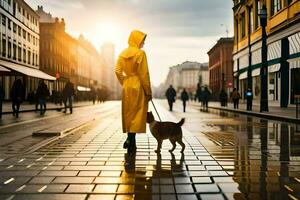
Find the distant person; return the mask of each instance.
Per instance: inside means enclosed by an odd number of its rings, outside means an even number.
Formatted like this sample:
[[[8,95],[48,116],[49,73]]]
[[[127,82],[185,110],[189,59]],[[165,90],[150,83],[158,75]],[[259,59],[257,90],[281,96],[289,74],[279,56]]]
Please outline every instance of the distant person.
[[[73,111],[73,100],[75,92],[73,83],[69,81],[68,81],[65,86],[63,90],[63,101],[65,109],[64,112],[65,114],[67,111],[68,106],[70,110],[71,115]]]
[[[181,99],[183,103],[183,112],[187,111],[186,110],[186,101],[190,100],[189,99],[189,96],[185,89],[184,89],[182,93],[181,94]]]
[[[25,87],[24,87],[22,82],[21,79],[16,79],[18,80],[15,80],[11,89],[11,93],[12,107],[13,114],[17,119],[19,116],[19,112],[21,103],[24,101],[25,95]]]
[[[4,98],[5,98],[5,93],[1,83],[0,85],[0,120],[2,117],[2,106]]]
[[[220,94],[219,97],[220,102],[222,107],[226,107],[227,106],[228,96],[224,89],[222,89]]]
[[[97,95],[96,90],[93,88],[91,90],[91,97],[93,104],[94,106],[96,101]]]
[[[234,105],[234,109],[238,109],[239,108],[239,104],[240,94],[236,88],[234,88],[231,96],[232,98],[233,103]]]
[[[197,87],[196,93],[196,97],[198,101],[198,102],[202,102],[202,90],[200,85],[198,82]]]
[[[96,91],[97,97],[97,103],[101,103],[101,89],[99,88],[98,87]]]
[[[253,97],[253,93],[251,89],[249,88],[248,88],[245,95],[246,95],[247,103],[247,109],[248,111],[252,111],[252,107]]]
[[[204,110],[207,111],[208,111],[208,103],[210,99],[211,95],[211,93],[208,88],[209,87],[205,87],[203,92],[202,93],[202,105]]]
[[[40,107],[40,115],[44,115],[46,111],[47,107],[46,104],[47,98],[48,98],[50,94],[49,90],[47,86],[42,79],[41,81],[40,79],[36,94],[36,99],[37,97]]]
[[[176,96],[176,92],[172,85],[170,85],[166,92],[166,94],[165,94],[168,101],[169,106],[169,110],[172,111],[173,109],[173,104],[175,101]]]

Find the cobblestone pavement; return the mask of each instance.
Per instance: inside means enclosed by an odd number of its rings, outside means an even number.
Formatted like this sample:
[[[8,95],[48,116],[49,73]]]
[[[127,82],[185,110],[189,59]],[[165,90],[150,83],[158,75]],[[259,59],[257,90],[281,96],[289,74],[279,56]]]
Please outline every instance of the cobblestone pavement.
[[[32,153],[0,161],[0,199],[27,199],[70,199],[74,200],[89,199],[144,199],[176,199],[180,200],[207,199],[232,199],[243,196],[238,189],[238,184],[233,179],[207,151],[196,136],[184,128],[184,141],[187,147],[184,154],[180,154],[180,149],[176,149],[173,155],[168,152],[171,147],[170,142],[164,142],[162,152],[158,155],[154,153],[157,143],[150,133],[138,135],[137,140],[138,151],[135,156],[127,156],[122,146],[126,136],[121,130],[120,105],[118,105],[116,111],[100,119],[95,120],[71,134]],[[178,121],[166,109],[157,105],[162,118],[174,121]]]
[[[182,113],[182,106],[179,101],[174,107],[173,115],[178,118],[184,117],[187,119],[185,126],[201,142],[208,152],[217,162],[232,178],[238,185],[240,191],[244,195],[234,194],[234,198],[239,199],[300,199],[300,129],[299,125],[277,121],[268,120],[235,113],[220,111],[213,109],[209,109],[209,112],[200,112],[199,107],[195,107],[189,104],[186,113]],[[160,101],[161,105],[167,106],[166,101]]]

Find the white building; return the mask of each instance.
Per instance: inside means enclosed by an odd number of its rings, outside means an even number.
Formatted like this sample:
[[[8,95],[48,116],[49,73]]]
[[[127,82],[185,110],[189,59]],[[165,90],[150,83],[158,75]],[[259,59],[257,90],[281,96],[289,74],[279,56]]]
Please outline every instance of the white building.
[[[106,43],[101,46],[101,53],[106,70],[106,84],[104,84],[110,88],[106,88],[110,91],[110,99],[120,99],[121,93],[121,87],[117,78],[114,72],[115,64],[115,48],[113,44],[111,43]]]
[[[165,82],[165,89],[171,85],[175,88],[175,90],[179,91],[185,88],[188,92],[193,93],[196,91],[198,82],[201,86],[209,85],[209,80],[208,63],[202,63],[186,61],[181,64],[175,65],[177,66],[170,67],[169,72],[167,78]]]
[[[25,85],[27,93],[33,91],[37,88],[38,78],[52,80],[56,79],[48,75],[39,70],[39,17],[31,7],[23,0],[0,0],[0,40],[0,81],[5,91],[5,99],[9,99],[9,92],[13,82],[17,79],[21,79]]]

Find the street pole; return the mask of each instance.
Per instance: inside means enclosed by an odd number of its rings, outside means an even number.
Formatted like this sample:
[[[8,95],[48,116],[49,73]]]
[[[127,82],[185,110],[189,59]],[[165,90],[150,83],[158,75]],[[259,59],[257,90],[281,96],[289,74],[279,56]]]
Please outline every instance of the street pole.
[[[246,92],[250,89],[252,93],[252,61],[251,42],[251,25],[250,20],[254,20],[250,18],[252,17],[251,16],[250,11],[251,11],[251,7],[248,7],[248,19],[249,17],[248,24],[248,62],[247,79],[247,85]],[[252,99],[248,98],[246,98],[247,100],[247,110],[253,110],[248,108],[252,108]]]
[[[268,106],[268,72],[267,53],[267,36],[266,32],[267,18],[267,12],[266,7],[267,6],[263,5],[259,15],[260,17],[261,24],[262,30],[262,38],[261,57],[261,64],[262,64],[260,72],[261,80],[261,93],[260,108],[260,112],[264,112],[264,111],[268,112],[269,111]]]

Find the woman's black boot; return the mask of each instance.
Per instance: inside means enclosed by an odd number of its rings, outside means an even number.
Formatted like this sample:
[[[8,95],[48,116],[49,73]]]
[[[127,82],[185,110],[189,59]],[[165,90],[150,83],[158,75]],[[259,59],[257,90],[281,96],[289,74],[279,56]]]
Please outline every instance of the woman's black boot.
[[[129,133],[128,135],[129,139],[129,145],[127,149],[127,153],[129,154],[133,154],[136,153],[136,148],[137,150],[135,136],[137,134],[133,133]]]

